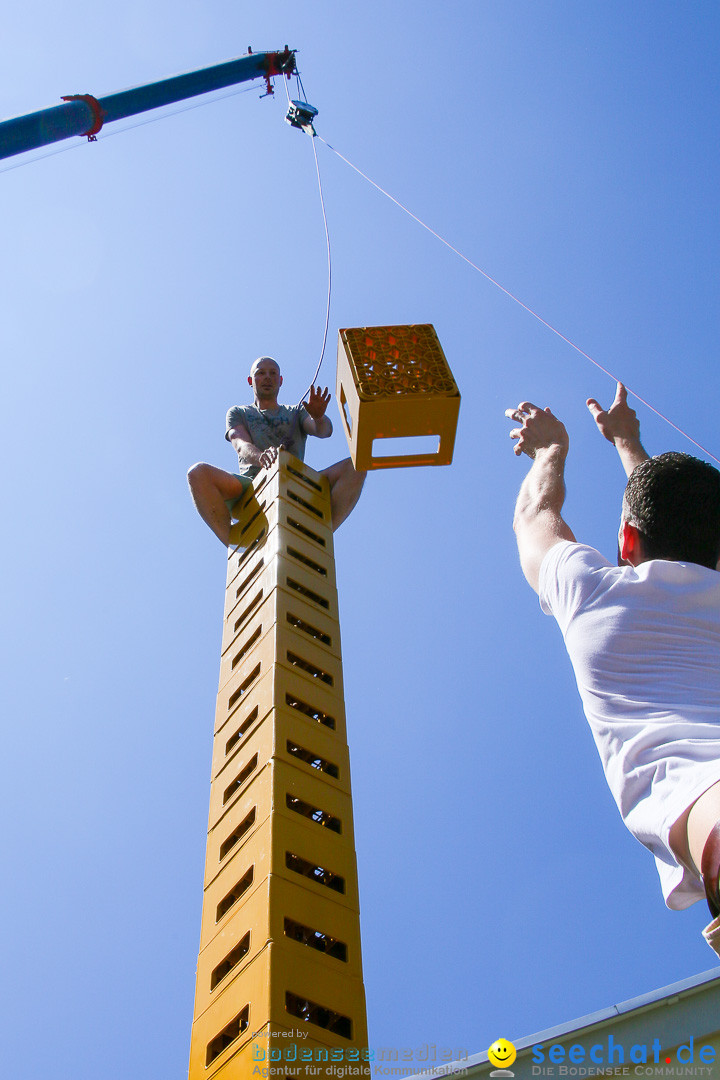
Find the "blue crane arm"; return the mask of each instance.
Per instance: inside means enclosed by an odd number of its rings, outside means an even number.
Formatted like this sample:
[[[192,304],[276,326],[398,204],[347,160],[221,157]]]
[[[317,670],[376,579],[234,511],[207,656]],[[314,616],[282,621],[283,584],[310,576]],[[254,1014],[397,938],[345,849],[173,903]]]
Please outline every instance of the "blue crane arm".
[[[88,95],[73,95],[63,104],[0,122],[0,159],[18,154],[77,135],[93,135],[103,123],[111,122],[262,76],[268,80],[275,75],[291,75],[295,70],[295,53],[287,48],[282,52],[251,53],[211,67],[174,76],[166,79],[117,92],[98,99]]]

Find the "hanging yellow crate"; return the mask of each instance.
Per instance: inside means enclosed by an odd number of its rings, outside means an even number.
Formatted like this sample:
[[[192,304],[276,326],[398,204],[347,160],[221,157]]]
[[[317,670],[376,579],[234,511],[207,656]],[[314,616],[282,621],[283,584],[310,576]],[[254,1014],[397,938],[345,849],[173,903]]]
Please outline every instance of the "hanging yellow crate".
[[[451,464],[460,403],[460,394],[432,324],[413,325],[351,328],[339,330],[336,392],[343,424],[355,469],[362,470],[406,466]],[[394,447],[383,440],[402,440],[401,447]]]

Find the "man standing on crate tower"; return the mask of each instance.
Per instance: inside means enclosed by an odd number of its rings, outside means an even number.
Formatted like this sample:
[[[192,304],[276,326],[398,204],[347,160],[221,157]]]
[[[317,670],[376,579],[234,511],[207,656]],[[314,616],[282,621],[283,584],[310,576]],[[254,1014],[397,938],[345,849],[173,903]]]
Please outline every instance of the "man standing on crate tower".
[[[262,468],[271,467],[281,448],[304,461],[306,437],[310,435],[323,439],[329,438],[333,431],[332,424],[326,412],[331,396],[327,388],[310,387],[308,402],[290,407],[278,404],[278,395],[283,381],[279,365],[272,357],[262,356],[254,362],[247,380],[253,390],[254,402],[248,406],[235,406],[228,411],[225,436],[238,453],[239,473],[231,473],[206,463],[197,463],[188,471],[188,481],[193,499],[199,514],[225,546],[229,544],[232,508]],[[337,529],[350,513],[358,501],[367,473],[355,471],[351,459],[347,458],[320,471],[329,480],[333,530]]]

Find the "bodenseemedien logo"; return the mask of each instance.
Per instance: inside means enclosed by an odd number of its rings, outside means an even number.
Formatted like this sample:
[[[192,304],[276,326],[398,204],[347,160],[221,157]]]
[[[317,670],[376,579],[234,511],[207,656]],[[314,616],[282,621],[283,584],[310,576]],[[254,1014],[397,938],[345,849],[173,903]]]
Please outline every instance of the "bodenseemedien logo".
[[[491,1077],[514,1077],[514,1073],[509,1068],[515,1061],[517,1055],[515,1046],[507,1039],[501,1038],[496,1040],[488,1049],[488,1058],[491,1064],[497,1067],[490,1074]]]

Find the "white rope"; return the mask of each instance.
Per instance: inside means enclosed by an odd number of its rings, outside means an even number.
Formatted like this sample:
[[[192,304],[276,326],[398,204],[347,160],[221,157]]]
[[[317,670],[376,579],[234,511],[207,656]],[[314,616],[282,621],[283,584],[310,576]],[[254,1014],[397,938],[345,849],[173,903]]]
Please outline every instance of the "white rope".
[[[326,146],[359,175],[389,199],[415,221],[469,265],[530,315],[597,368],[616,382],[621,380],[538,314],[484,270],[473,262],[453,245],[413,213],[398,200],[369,177],[320,136],[316,136]],[[671,420],[635,391],[626,386],[628,392],[702,452],[720,465],[720,459]]]
[[[323,193],[318,160],[315,144],[315,137],[311,136],[314,157],[315,161],[326,242],[328,273],[328,284],[325,323],[320,356],[315,372],[309,386],[301,398],[301,403],[315,384],[323,362],[327,342],[331,304],[332,284],[332,266],[330,242],[326,211]]]
[[[312,143],[325,236],[326,244],[328,271],[328,283],[325,322],[320,357],[311,382],[300,398],[298,405],[302,403],[316,382],[324,357],[328,336],[332,289],[332,268],[331,249],[327,217],[318,158],[315,143],[316,133],[308,133]],[[289,107],[292,105],[286,80],[284,82]],[[300,91],[301,83],[298,75],[298,86]],[[304,98],[304,87],[302,91]]]

